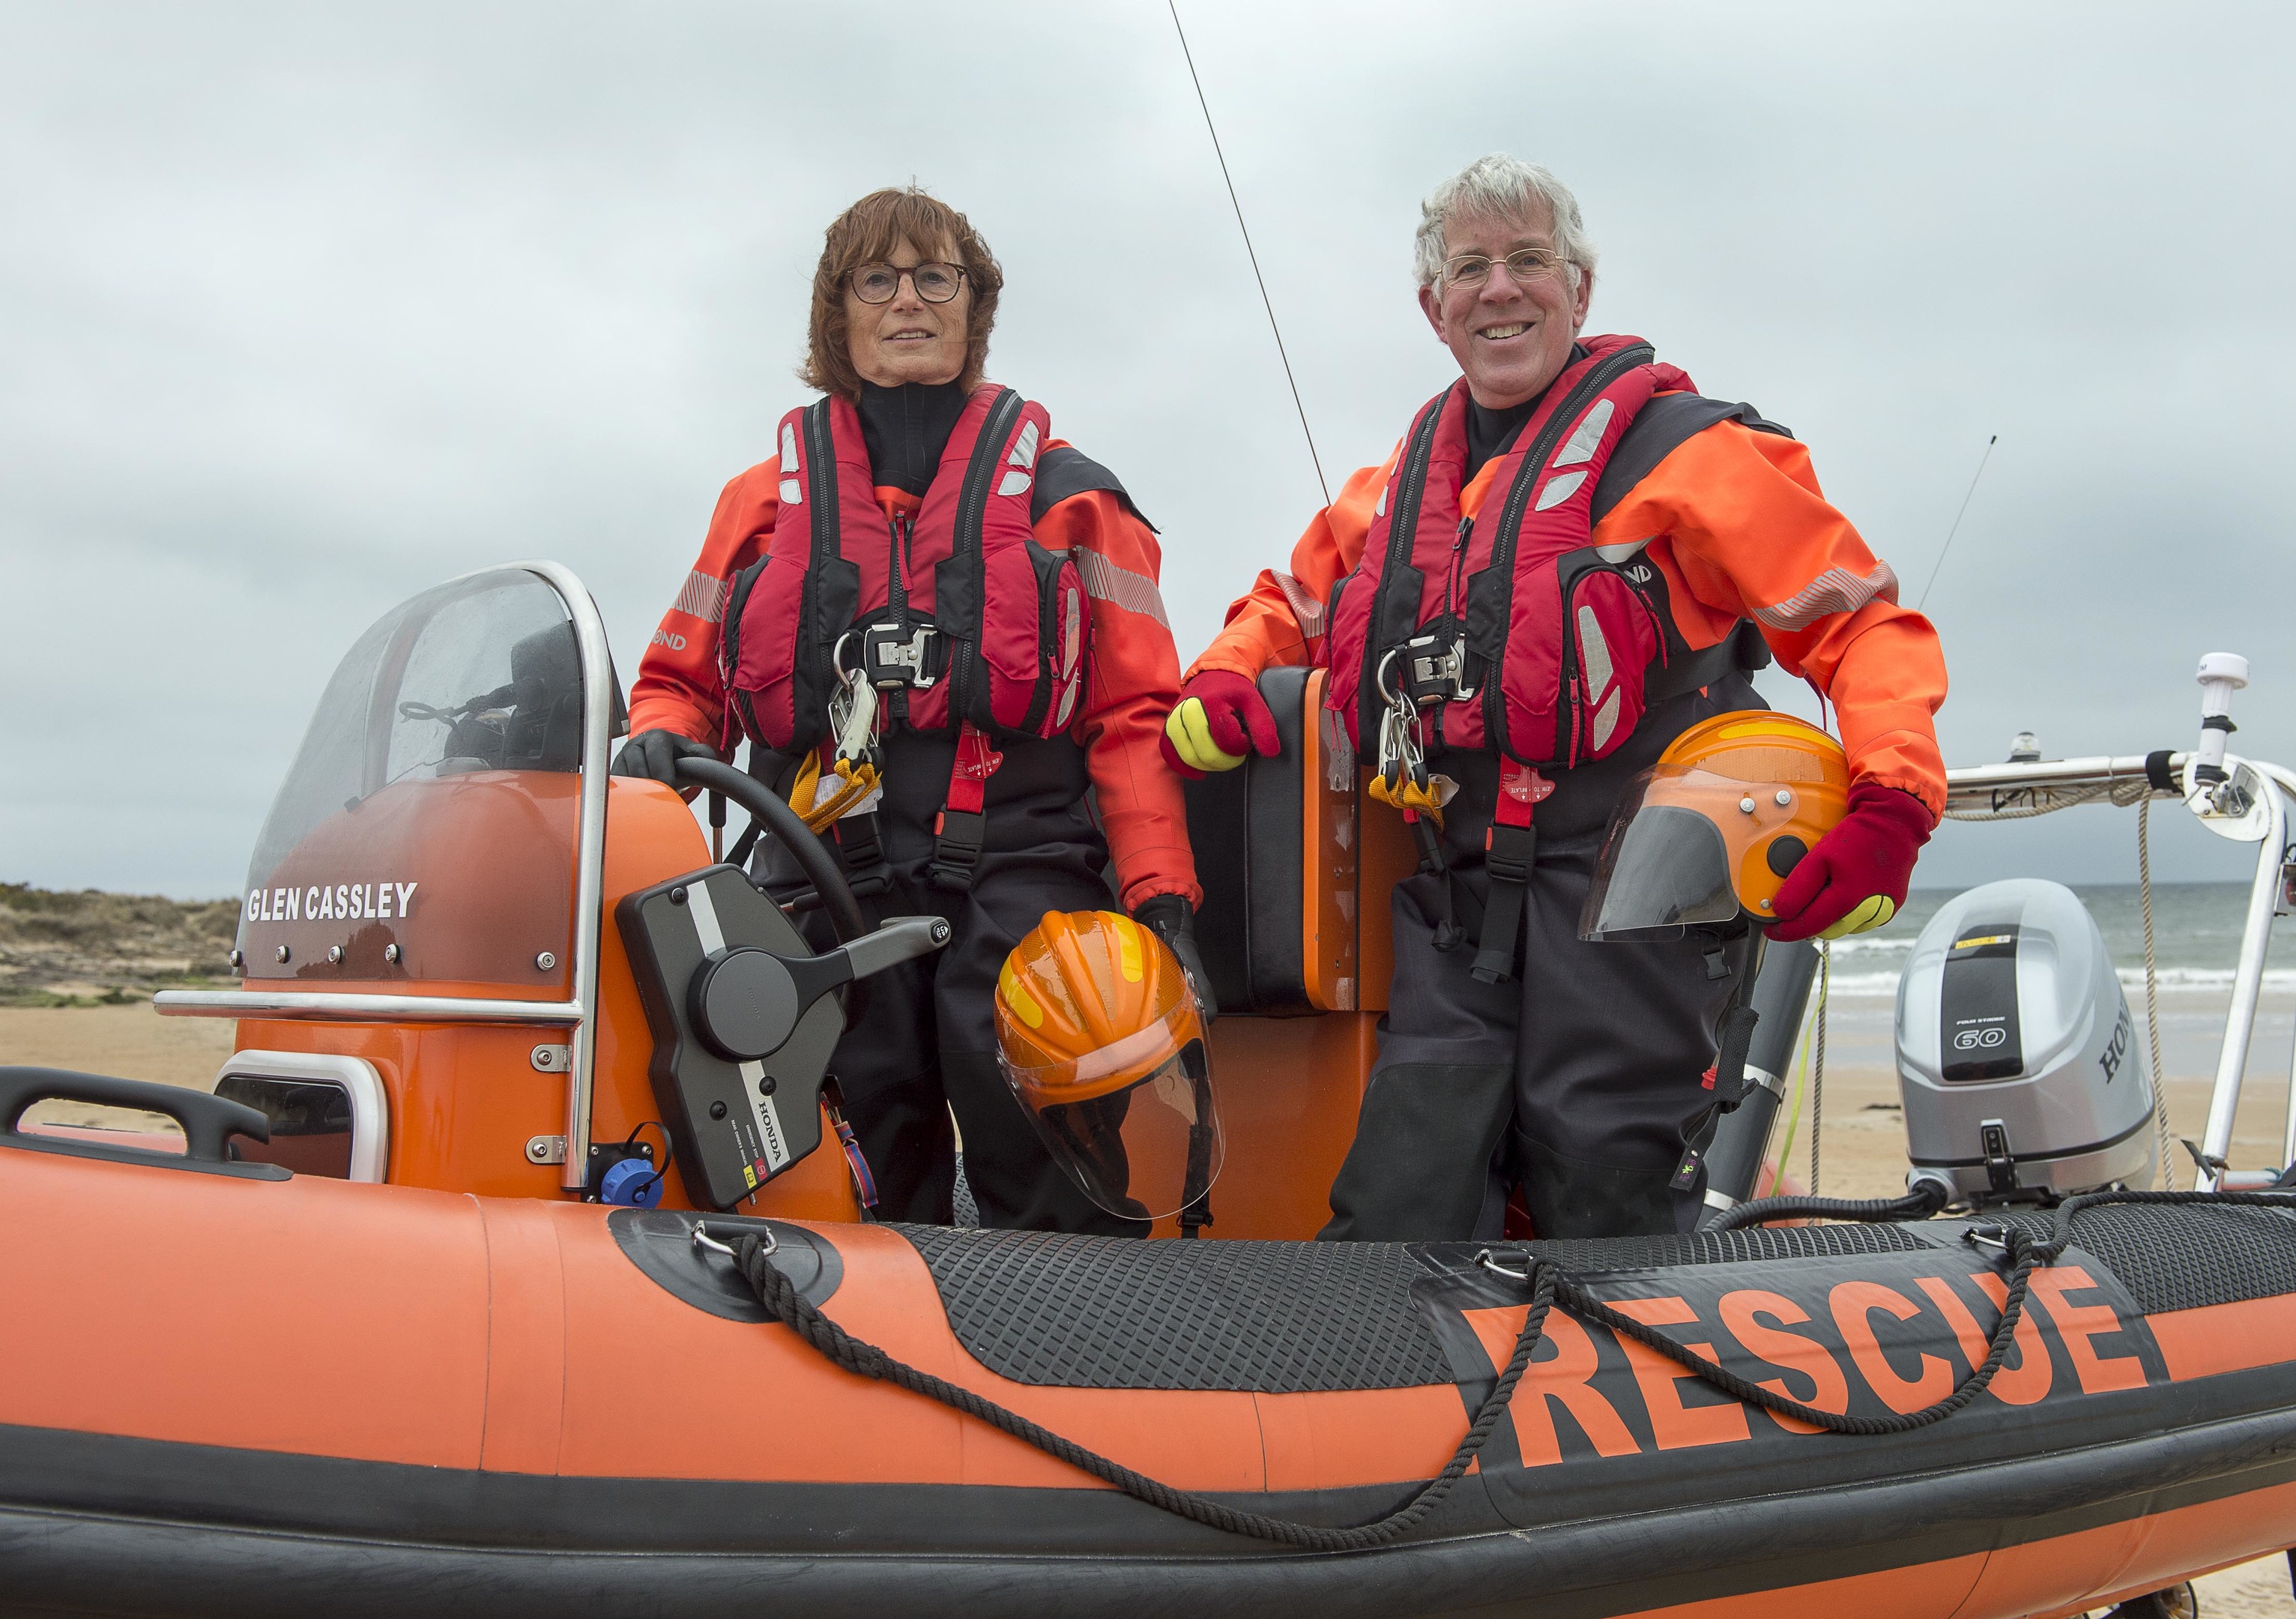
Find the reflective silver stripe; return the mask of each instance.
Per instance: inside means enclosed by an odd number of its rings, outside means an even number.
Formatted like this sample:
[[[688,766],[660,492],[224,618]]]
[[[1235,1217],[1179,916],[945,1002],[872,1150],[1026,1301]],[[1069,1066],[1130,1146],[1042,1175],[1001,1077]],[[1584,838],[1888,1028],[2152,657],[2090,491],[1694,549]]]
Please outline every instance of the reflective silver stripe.
[[[1170,622],[1157,582],[1150,577],[1119,566],[1095,551],[1080,548],[1075,554],[1080,577],[1088,596],[1152,619],[1168,630]]]
[[[1597,710],[1593,727],[1592,747],[1598,752],[1608,745],[1620,720],[1622,711],[1622,690],[1613,689]]]
[[[1782,1100],[1785,1097],[1785,1083],[1783,1077],[1748,1063],[1743,1069],[1745,1079],[1750,1083],[1768,1090]]]
[[[1730,1197],[1718,1190],[1710,1188],[1704,1195],[1703,1201],[1706,1206],[1720,1211],[1726,1212],[1737,1206],[1739,1200]]]
[[[1898,579],[1888,564],[1878,561],[1873,571],[1862,578],[1839,567],[1830,568],[1792,597],[1771,607],[1752,609],[1752,616],[1768,628],[1784,631],[1799,630],[1828,615],[1855,612],[1877,597],[1893,602],[1898,599]]]
[[[1534,511],[1543,512],[1557,505],[1575,493],[1587,481],[1588,474],[1582,471],[1552,476],[1541,490],[1536,500]]]
[[[675,610],[712,623],[721,622],[729,588],[728,582],[695,570],[692,572],[673,605]]]
[[[1595,547],[1597,556],[1606,563],[1617,563],[1626,561],[1644,549],[1654,537],[1646,537],[1637,540],[1598,546]]]
[[[1590,461],[1614,413],[1613,401],[1608,399],[1599,400],[1551,464],[1555,469]]]
[[[1586,690],[1590,693],[1606,692],[1611,684],[1613,673],[1612,661],[1597,617],[1590,604],[1580,604],[1577,617],[1582,669],[1586,677]]]
[[[1286,572],[1271,571],[1291,609],[1304,638],[1312,640],[1324,633],[1325,604],[1313,597],[1297,579]]]

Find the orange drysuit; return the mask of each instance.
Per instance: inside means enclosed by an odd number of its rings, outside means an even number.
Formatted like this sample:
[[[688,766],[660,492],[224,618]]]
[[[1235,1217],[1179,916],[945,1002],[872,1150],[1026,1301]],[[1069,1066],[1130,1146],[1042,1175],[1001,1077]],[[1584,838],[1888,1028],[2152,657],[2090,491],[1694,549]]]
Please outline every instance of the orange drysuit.
[[[1593,530],[1595,547],[1650,540],[1644,555],[1662,571],[1677,627],[1692,650],[1715,645],[1740,619],[1754,620],[1782,669],[1807,679],[1833,705],[1854,778],[1906,790],[1940,815],[1946,780],[1931,719],[1948,690],[1942,653],[1930,621],[1895,602],[1897,580],[1845,517],[1824,499],[1804,445],[1727,419],[1697,432],[1672,450]],[[1316,514],[1294,547],[1289,573],[1264,571],[1249,593],[1231,605],[1225,627],[1189,670],[1224,670],[1253,680],[1267,666],[1316,662],[1332,585],[1356,567],[1379,498],[1402,446],[1383,464],[1354,473],[1333,504]],[[1494,456],[1461,491],[1466,516],[1478,514],[1505,459]]]
[[[1187,841],[1180,782],[1162,764],[1159,746],[1163,718],[1177,699],[1178,661],[1160,592],[1160,550],[1153,533],[1118,494],[1093,489],[1054,503],[1034,523],[1037,542],[1054,552],[1076,547],[1093,617],[1086,691],[1074,734],[1084,748],[1124,908],[1128,911],[1157,894],[1180,894],[1193,906],[1201,901]],[[726,734],[726,695],[718,662],[722,620],[733,577],[767,552],[779,505],[780,461],[775,456],[731,480],[721,493],[700,555],[644,657],[631,696],[631,731],[664,728],[722,748]],[[899,488],[880,485],[874,495],[889,518],[914,515],[922,500]]]

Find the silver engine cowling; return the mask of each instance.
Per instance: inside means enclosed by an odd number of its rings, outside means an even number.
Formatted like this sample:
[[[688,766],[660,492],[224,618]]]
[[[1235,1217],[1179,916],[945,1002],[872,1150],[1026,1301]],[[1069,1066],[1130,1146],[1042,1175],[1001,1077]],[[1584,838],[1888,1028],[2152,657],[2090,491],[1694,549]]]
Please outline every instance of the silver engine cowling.
[[[1942,1182],[1957,1200],[1980,1203],[2054,1198],[2115,1184],[2150,1187],[2156,1162],[2152,1077],[2111,957],[2094,919],[2072,892],[2054,882],[2016,878],[1974,888],[1945,905],[1919,934],[1898,988],[1895,1018],[1896,1054],[1914,1181]]]

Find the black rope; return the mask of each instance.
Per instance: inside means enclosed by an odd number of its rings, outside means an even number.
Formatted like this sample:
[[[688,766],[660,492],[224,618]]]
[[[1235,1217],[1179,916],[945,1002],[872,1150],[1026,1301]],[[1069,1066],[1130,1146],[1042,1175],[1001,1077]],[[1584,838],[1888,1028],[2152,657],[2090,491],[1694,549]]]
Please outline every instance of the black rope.
[[[1870,1419],[1823,1411],[1762,1388],[1605,1305],[1568,1278],[1557,1283],[1557,1297],[1568,1311],[1643,1344],[1747,1403],[1795,1418],[1831,1432],[1866,1435],[1893,1434],[1929,1426],[1964,1408],[1988,1385],[2012,1344],[2033,1269],[2054,1264],[2071,1243],[2073,1220],[2091,1208],[2119,1204],[2203,1204],[2268,1207],[2296,1211],[2296,1191],[2227,1192],[2127,1190],[2097,1192],[2068,1198],[2054,1210],[2053,1237],[2041,1241],[2014,1225],[1972,1228],[1970,1237],[1998,1242],[2013,1265],[2006,1296],[1985,1361],[1945,1398],[1919,1412]],[[1877,1211],[1857,1218],[1885,1220],[1894,1217],[1886,1211],[1913,1204],[1925,1195],[1918,1188],[1906,1198],[1847,1205],[1834,1200],[1781,1198],[1744,1205],[1731,1213],[1758,1219],[1800,1211],[1777,1206],[1814,1204]]]
[[[1504,1413],[1531,1357],[1557,1292],[1552,1267],[1534,1260],[1530,1304],[1509,1362],[1478,1411],[1456,1452],[1444,1468],[1396,1510],[1365,1524],[1343,1528],[1316,1525],[1248,1512],[1160,1483],[1111,1461],[971,1391],[896,1360],[882,1350],[852,1336],[821,1313],[775,1266],[759,1235],[745,1235],[736,1254],[739,1268],[767,1311],[833,1363],[860,1376],[895,1384],[976,1418],[1160,1510],[1228,1533],[1324,1552],[1365,1549],[1388,1543],[1408,1533],[1440,1504],[1467,1468]]]
[[[1703,1229],[1707,1232],[1726,1232],[1771,1220],[1798,1218],[1817,1218],[1870,1223],[1924,1220],[1942,1210],[1947,1201],[1946,1190],[1939,1182],[1924,1180],[1904,1196],[1894,1199],[1848,1200],[1801,1196],[1778,1196],[1740,1204]]]
[[[2023,1314],[2032,1270],[2054,1263],[2072,1241],[2072,1221],[2087,1209],[2112,1204],[2203,1204],[2296,1210],[2296,1191],[2234,1192],[2113,1191],[2070,1197],[2055,1210],[2053,1237],[2040,1241],[2017,1225],[1972,1229],[1967,1238],[1998,1244],[2012,1265],[2005,1298],[1986,1359],[1947,1396],[1922,1410],[1874,1418],[1827,1411],[1763,1388],[1604,1303],[1551,1262],[1526,1253],[1526,1270],[1519,1274],[1496,1266],[1488,1249],[1478,1259],[1496,1275],[1529,1284],[1531,1300],[1509,1361],[1482,1403],[1451,1461],[1401,1507],[1376,1520],[1347,1529],[1319,1526],[1251,1513],[1164,1484],[1095,1453],[977,1393],[906,1364],[848,1333],[820,1312],[770,1261],[771,1250],[756,1232],[746,1233],[735,1255],[737,1265],[766,1310],[835,1365],[861,1376],[892,1383],[980,1419],[1152,1507],[1225,1532],[1317,1551],[1352,1551],[1383,1545],[1406,1533],[1440,1504],[1473,1459],[1510,1402],[1554,1305],[1653,1350],[1742,1401],[1829,1432],[1864,1436],[1890,1436],[1933,1425],[1965,1408],[1989,1385],[2006,1357]],[[1775,1204],[1809,1202],[1888,1210],[1923,1196],[1918,1190],[1906,1198],[1846,1205],[1833,1200],[1774,1199],[1741,1207],[1775,1218]]]
[[[2071,1224],[2076,1216],[2094,1207],[2123,1204],[2204,1204],[2275,1208],[2296,1212],[2296,1190],[2260,1191],[2143,1190],[2133,1189],[2096,1192],[2068,1198],[2055,1209],[2054,1235],[2042,1248],[2044,1263],[2054,1263],[2072,1241]]]
[[[1617,1335],[1639,1342],[1746,1403],[1793,1418],[1829,1432],[1866,1436],[1892,1435],[1928,1426],[1964,1409],[1988,1387],[2005,1358],[2024,1308],[2030,1273],[2042,1261],[2045,1245],[2034,1243],[2027,1234],[2012,1227],[2002,1234],[2002,1244],[2013,1263],[2005,1302],[1987,1359],[1943,1399],[1919,1411],[1880,1418],[1825,1411],[1766,1389],[1608,1306],[1570,1280],[1557,1283],[1557,1296],[1570,1313],[1604,1326]]]

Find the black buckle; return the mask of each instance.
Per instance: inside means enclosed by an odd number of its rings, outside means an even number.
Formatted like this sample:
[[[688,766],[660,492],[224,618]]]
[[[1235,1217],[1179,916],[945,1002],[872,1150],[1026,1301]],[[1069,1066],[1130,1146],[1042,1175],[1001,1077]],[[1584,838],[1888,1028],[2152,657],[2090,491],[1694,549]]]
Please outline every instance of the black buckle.
[[[936,684],[946,666],[945,658],[936,660],[939,633],[933,625],[886,621],[868,625],[862,633],[862,676],[881,691],[902,688],[924,689]]]
[[[1488,831],[1484,867],[1493,882],[1528,885],[1534,868],[1538,841],[1535,829],[1495,823]]]
[[[933,854],[928,874],[929,881],[936,887],[961,892],[969,891],[984,847],[986,814],[944,809],[940,813]]]
[[[832,826],[831,834],[840,860],[849,875],[849,884],[857,899],[885,892],[890,884],[887,861],[876,829],[876,814],[872,812],[848,814]]]

